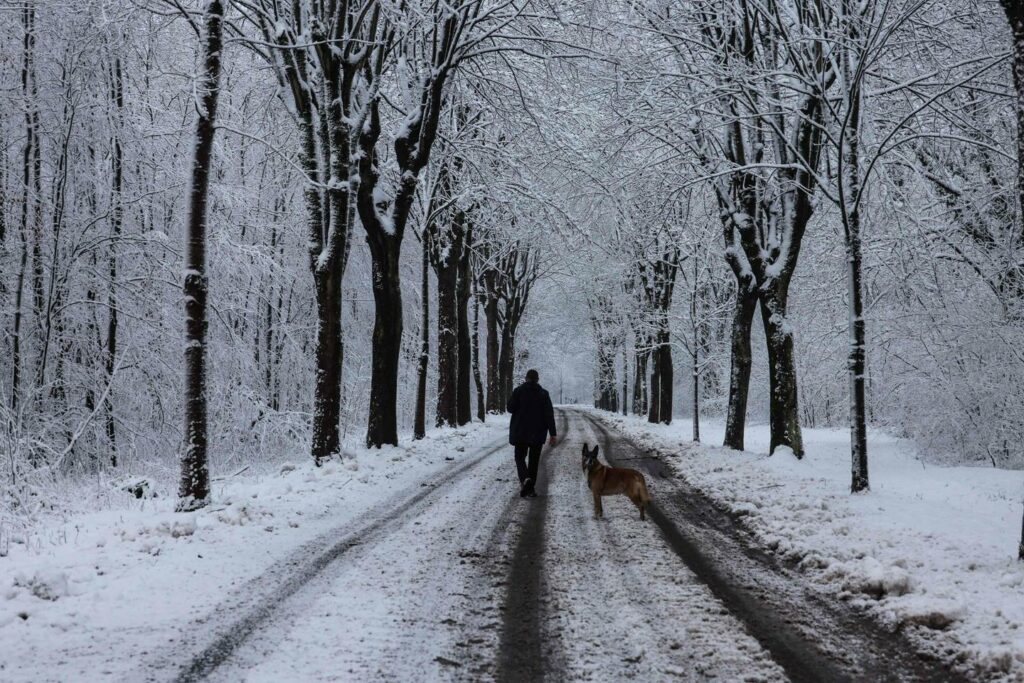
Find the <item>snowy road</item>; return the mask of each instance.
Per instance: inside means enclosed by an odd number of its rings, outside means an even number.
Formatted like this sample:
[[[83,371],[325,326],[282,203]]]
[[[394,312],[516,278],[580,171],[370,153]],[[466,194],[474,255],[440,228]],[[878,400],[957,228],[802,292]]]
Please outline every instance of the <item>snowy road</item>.
[[[560,445],[545,451],[538,499],[519,499],[510,447],[495,443],[439,476],[308,545],[229,598],[166,659],[145,671],[154,680],[272,681],[291,680],[744,680],[951,680],[950,673],[906,653],[909,646],[899,636],[878,632],[857,616],[814,595],[764,553],[750,546],[731,518],[710,508],[680,481],[667,477],[665,466],[616,437],[583,412],[560,411]],[[626,498],[605,499],[605,521],[595,521],[579,465],[580,444],[600,442],[603,456],[618,464],[645,468],[656,505],[649,522],[643,524]]]

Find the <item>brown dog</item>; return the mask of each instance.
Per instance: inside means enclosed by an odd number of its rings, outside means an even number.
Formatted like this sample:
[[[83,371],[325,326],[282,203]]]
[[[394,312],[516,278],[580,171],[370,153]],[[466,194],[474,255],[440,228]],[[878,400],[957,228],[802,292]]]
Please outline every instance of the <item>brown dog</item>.
[[[622,494],[628,496],[640,512],[640,520],[646,520],[645,509],[651,501],[643,475],[635,469],[610,467],[603,464],[597,459],[599,448],[596,444],[591,452],[584,443],[582,455],[582,469],[586,473],[588,486],[593,494],[595,513],[595,517],[599,518],[603,517],[602,496]]]

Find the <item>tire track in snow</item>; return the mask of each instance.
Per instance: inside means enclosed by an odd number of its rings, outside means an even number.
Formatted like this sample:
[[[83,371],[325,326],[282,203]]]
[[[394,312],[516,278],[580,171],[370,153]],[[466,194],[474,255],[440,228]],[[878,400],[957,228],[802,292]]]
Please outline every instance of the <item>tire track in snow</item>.
[[[431,476],[432,481],[408,488],[354,520],[345,523],[304,544],[284,558],[276,562],[261,575],[247,582],[210,610],[208,614],[183,629],[184,639],[176,643],[174,652],[145,667],[137,679],[149,681],[170,679],[182,683],[203,680],[223,664],[248,637],[274,617],[279,604],[295,594],[347,552],[387,530],[401,518],[414,515],[442,493],[442,487],[449,486],[506,446],[503,439],[496,444],[485,448],[483,453]],[[177,671],[171,676],[162,675],[169,669]],[[181,665],[182,649],[188,660]]]
[[[623,437],[613,434],[600,420],[583,412],[579,412],[599,433],[607,462],[638,468],[654,479],[654,502],[647,512],[662,532],[666,545],[703,581],[728,610],[745,624],[748,630],[784,669],[792,681],[964,681],[968,679],[940,663],[919,658],[903,635],[886,632],[865,617],[810,592],[769,553],[751,543],[745,530],[727,513],[716,508],[709,499],[672,474],[667,466]]]
[[[600,441],[598,433],[588,422],[573,414],[573,439],[558,463],[561,476],[549,507],[548,548],[545,571],[551,595],[548,612],[548,632],[557,637],[565,654],[565,680],[669,680],[692,681],[719,680],[768,681],[785,680],[784,672],[692,572],[678,565],[678,559],[664,544],[656,525],[639,521],[635,507],[624,496],[605,498],[605,518],[594,520],[591,497],[580,468],[578,450],[582,443]]]
[[[251,636],[207,680],[252,682],[362,680],[421,680],[480,681],[493,676],[500,626],[500,614],[507,569],[487,553],[500,528],[510,531],[506,536],[514,536],[514,518],[521,515],[525,505],[503,475],[513,468],[502,452],[464,476],[447,484],[438,496],[412,514],[396,519],[385,531],[367,540],[277,609],[274,619]]]
[[[547,448],[542,454],[537,498],[523,500],[528,507],[522,520],[509,571],[499,652],[497,681],[539,681],[548,679],[559,680],[558,658],[554,649],[557,639],[546,637],[547,589],[543,576],[545,555],[547,509],[550,493],[556,474],[554,458],[563,454],[561,447],[567,440],[568,421],[562,411],[558,413],[560,441],[554,448]]]

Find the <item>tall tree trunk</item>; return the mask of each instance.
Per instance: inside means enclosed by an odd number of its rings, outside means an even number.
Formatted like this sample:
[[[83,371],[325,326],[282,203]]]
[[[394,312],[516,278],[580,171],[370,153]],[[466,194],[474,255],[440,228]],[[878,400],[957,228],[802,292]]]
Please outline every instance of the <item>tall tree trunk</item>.
[[[848,247],[850,324],[850,346],[848,364],[850,388],[851,466],[851,493],[869,489],[867,438],[866,429],[866,333],[863,306],[863,289],[861,277],[861,257],[860,218],[856,209],[850,217],[850,235]]]
[[[486,406],[484,390],[480,369],[479,346],[479,313],[480,303],[478,294],[474,291],[472,296],[473,304],[473,318],[471,326],[472,366],[472,372],[476,390],[477,412],[477,418],[480,422],[484,422],[486,418]]]
[[[7,211],[8,199],[7,188],[8,180],[7,176],[8,170],[7,143],[4,131],[0,129],[0,269],[6,268],[8,216]],[[7,284],[5,276],[0,276],[0,301],[5,301],[7,292]]]
[[[699,286],[699,260],[694,252],[692,263],[692,280],[690,294],[690,317],[692,337],[691,371],[692,387],[693,394],[692,399],[692,437],[694,442],[700,442],[700,403],[701,399],[700,352],[702,341],[702,326],[698,317],[699,312],[698,299],[703,295]]]
[[[27,212],[31,187],[32,227],[28,233],[31,240],[31,268],[32,312],[35,323],[41,333],[44,304],[43,266],[41,246],[43,213],[42,202],[42,173],[40,123],[38,104],[37,74],[35,67],[35,53],[36,35],[35,31],[36,11],[35,0],[27,0],[23,9],[24,38],[23,42],[22,91],[25,101],[26,133],[26,154],[30,155],[28,161],[31,171],[26,167],[25,203]]]
[[[1013,56],[1012,66],[1013,78],[1016,93],[1015,110],[1017,122],[1017,173],[1016,184],[1017,200],[1016,213],[1018,236],[1018,248],[1022,240],[1020,236],[1024,231],[1024,0],[1000,0],[1011,29],[1013,40],[1012,52]],[[1018,559],[1024,561],[1024,518],[1022,520],[1021,542],[1019,546]]]
[[[498,300],[492,291],[485,286],[485,304],[484,308],[486,333],[485,339],[486,353],[487,397],[487,411],[493,414],[503,413],[505,405],[501,395],[502,389],[500,362],[500,336],[498,321]]]
[[[674,370],[668,329],[666,329],[659,333],[659,346],[658,353],[659,357],[658,368],[660,376],[659,381],[659,394],[660,398],[659,421],[664,424],[671,424],[673,411]]]
[[[123,217],[123,150],[121,142],[124,103],[123,86],[123,73],[120,58],[115,56],[111,69],[111,99],[115,115],[112,139],[112,154],[111,217],[110,221],[111,237],[109,252],[108,274],[110,279],[108,294],[108,316],[105,365],[108,384],[113,384],[117,349],[118,331],[118,302],[117,298],[118,252],[122,229]],[[106,431],[111,453],[111,465],[117,467],[117,448],[116,431],[112,399],[113,392],[108,390],[104,405],[106,416]]]
[[[263,332],[262,338],[264,361],[264,374],[265,404],[271,410],[277,411],[274,399],[274,381],[276,367],[274,350],[275,346],[275,328],[273,299],[274,289],[273,282],[269,278],[264,296]],[[280,215],[275,201],[274,222],[271,227],[270,246],[270,252],[274,258],[276,263],[279,267],[281,263],[276,260],[278,238],[276,221]],[[278,288],[278,300],[280,300],[280,288]]]
[[[426,388],[429,359],[429,251],[426,233],[422,237],[421,279],[422,317],[421,327],[422,335],[417,380],[416,404],[414,420],[414,441],[424,438],[426,430],[425,421]]]
[[[456,260],[452,254],[454,245],[447,245],[445,260],[439,261],[435,267],[438,295],[437,331],[438,345],[438,375],[436,409],[436,425],[453,427],[457,425],[458,409],[458,324],[458,268]]]
[[[695,442],[700,442],[700,376],[698,348],[695,343],[692,359],[692,389],[693,393],[692,404],[693,417],[692,430],[692,440]]]
[[[604,388],[606,409],[612,412],[618,412],[618,388],[615,365],[615,358],[616,354],[614,348],[611,348],[606,351],[605,360],[605,367]]]
[[[222,49],[223,7],[220,0],[209,0],[205,14],[204,70],[198,88],[201,99],[196,131],[188,218],[184,288],[186,329],[185,374],[185,448],[181,464],[181,475],[177,511],[187,511],[208,505],[210,495],[207,450],[206,358],[207,306],[208,283],[205,251],[208,189],[218,96]]]
[[[844,0],[842,8],[847,39],[842,58],[843,80],[849,87],[847,121],[840,138],[843,145],[843,172],[840,178],[840,206],[843,218],[847,262],[850,347],[848,355],[848,370],[850,398],[851,460],[851,493],[869,489],[867,440],[866,429],[866,334],[863,305],[861,220],[859,207],[862,189],[860,171],[861,115],[861,78],[853,73],[857,70],[855,50],[859,50],[860,40],[857,12],[851,0]]]
[[[623,371],[622,382],[621,405],[621,409],[624,416],[628,415],[629,397],[629,389],[628,370],[629,362],[626,344],[623,344],[623,360],[622,367]]]
[[[397,384],[403,327],[402,314],[402,301],[399,269],[401,241],[394,236],[379,234],[377,238],[368,240],[373,260],[372,284],[375,307],[375,318],[371,365],[371,388],[366,446],[378,448],[385,444],[398,445],[397,424]]]
[[[24,284],[28,263],[28,238],[24,225],[20,235],[20,242],[21,250],[17,277],[15,287],[15,302],[12,339],[12,378],[11,411],[12,416],[17,416],[19,407],[23,345],[22,333],[24,310]]]
[[[757,297],[753,287],[752,277],[737,281],[737,289],[731,333],[731,366],[727,415],[724,443],[725,447],[740,450],[744,449],[745,424],[752,360],[751,335],[752,324],[757,304]]]
[[[597,341],[597,408],[617,413],[617,385],[614,373],[614,356],[599,337]]]
[[[463,225],[459,232],[459,255],[457,266],[458,281],[456,295],[457,321],[457,354],[456,399],[457,410],[456,419],[458,425],[468,424],[472,419],[471,391],[472,357],[468,307],[471,291],[470,246],[471,234],[466,224],[465,215],[460,211],[456,220]]]
[[[317,308],[317,330],[315,355],[316,371],[314,398],[312,442],[311,449],[315,464],[319,465],[337,453],[340,448],[340,431],[342,330],[341,326],[342,296],[341,274],[333,268],[325,267],[314,270],[315,297]]]
[[[649,383],[650,389],[648,404],[648,422],[655,424],[661,422],[660,413],[662,403],[660,398],[661,394],[661,378],[662,374],[660,369],[661,357],[659,346],[655,346],[651,354],[650,365],[651,370]]]
[[[803,455],[802,433],[799,422],[798,399],[798,388],[795,362],[793,332],[786,317],[786,282],[772,286],[768,291],[761,290],[760,301],[768,354],[770,394],[770,418],[771,434],[770,453],[780,446],[788,447],[800,459]]]
[[[317,303],[318,329],[316,352],[317,373],[314,391],[314,424],[311,448],[316,465],[340,451],[340,435],[342,376],[344,357],[342,326],[343,281],[350,243],[352,211],[348,181],[351,172],[350,146],[343,108],[345,97],[340,88],[340,75],[332,71],[333,59],[321,56],[320,62],[327,75],[323,82],[328,106],[319,108],[319,129],[321,164],[329,173],[331,180],[325,194],[317,193],[317,199],[322,202],[319,216],[326,219],[326,229],[321,228],[322,239],[310,242],[319,247],[316,259],[311,262]],[[309,150],[311,158],[305,163],[315,169],[315,151]],[[312,121],[307,135],[312,136]]]
[[[501,332],[501,345],[499,355],[499,367],[501,412],[505,412],[505,407],[511,395],[514,382],[514,335],[510,328],[510,324],[507,321]]]
[[[38,177],[41,167],[39,149],[39,133],[34,59],[35,37],[35,1],[26,1],[22,10],[23,35],[22,50],[21,91],[25,109],[25,140],[22,163],[21,229],[21,255],[15,295],[15,310],[12,338],[12,390],[11,413],[17,415],[22,392],[21,387],[24,364],[25,337],[24,332],[24,283],[29,265],[29,244],[38,245],[37,233],[41,217],[41,184]],[[35,312],[38,317],[41,301],[41,295]],[[41,292],[41,261],[39,279],[40,286],[37,291]]]
[[[634,353],[633,414],[640,416],[647,414],[647,375],[648,353],[637,344]]]
[[[1021,237],[1024,233],[1024,0],[1001,0],[1012,34],[1012,68],[1013,80],[1017,97],[1015,102],[1017,149],[1016,189],[1017,195],[1017,227],[1018,231],[1017,248],[1021,246]]]

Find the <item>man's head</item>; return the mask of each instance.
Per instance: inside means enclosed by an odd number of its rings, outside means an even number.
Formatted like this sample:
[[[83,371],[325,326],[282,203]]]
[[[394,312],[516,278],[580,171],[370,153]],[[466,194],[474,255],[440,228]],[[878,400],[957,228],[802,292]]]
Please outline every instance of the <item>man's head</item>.
[[[532,382],[539,382],[539,372],[535,369],[529,369],[526,374],[526,380]]]

